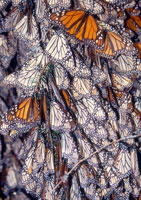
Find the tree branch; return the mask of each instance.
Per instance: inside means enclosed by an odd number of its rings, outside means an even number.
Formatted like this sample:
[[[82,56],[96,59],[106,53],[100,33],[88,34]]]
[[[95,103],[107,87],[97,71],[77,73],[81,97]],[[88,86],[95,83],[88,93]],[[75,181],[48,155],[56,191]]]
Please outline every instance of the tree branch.
[[[124,137],[123,137],[117,140],[115,140],[103,146],[94,152],[90,155],[82,159],[72,167],[72,169],[64,176],[67,177],[80,165],[80,164],[93,156],[109,146],[117,143],[121,141],[132,139],[136,138],[141,137],[141,134],[132,136]],[[53,192],[62,184],[63,180],[61,180],[55,187],[53,191]],[[63,179],[66,180],[66,178]]]

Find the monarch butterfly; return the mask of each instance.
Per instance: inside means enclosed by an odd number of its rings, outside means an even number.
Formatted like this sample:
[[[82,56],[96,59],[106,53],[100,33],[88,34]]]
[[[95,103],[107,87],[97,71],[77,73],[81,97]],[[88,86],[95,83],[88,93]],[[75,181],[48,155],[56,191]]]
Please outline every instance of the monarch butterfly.
[[[20,151],[20,154],[21,158],[23,161],[23,169],[21,173],[22,185],[24,185],[26,190],[30,192],[35,194],[40,195],[41,191],[41,184],[43,180],[43,172],[38,169],[43,168],[45,159],[45,152],[46,154],[44,140],[43,136],[39,133],[39,129],[37,128],[33,128],[28,136],[26,140],[24,140],[24,143],[22,147],[22,155]],[[29,147],[28,145],[29,143]],[[27,146],[27,150],[26,148]]]
[[[34,127],[28,132],[28,134],[26,138],[25,138],[23,143],[18,153],[18,159],[22,159],[25,160],[28,153],[30,149],[34,146],[36,146],[36,144],[38,136],[38,129]]]
[[[75,145],[74,147],[75,147],[72,153],[72,157],[68,157],[67,162],[68,169],[69,168],[71,168],[78,162],[79,158],[79,154],[77,149]]]
[[[116,94],[115,96],[113,89],[112,91],[112,88],[108,87],[107,89],[108,93],[107,99],[110,104],[115,108],[119,107],[118,106],[118,103],[116,98]]]
[[[98,144],[99,143],[99,139],[96,135],[95,133],[96,131],[96,126],[94,120],[91,118],[93,117],[91,117],[87,126],[83,128],[84,132],[91,141],[93,144]]]
[[[100,139],[106,140],[108,135],[108,132],[107,131],[102,125],[96,124],[96,129],[95,127],[96,131],[96,133],[95,131],[96,136]]]
[[[82,164],[78,170],[78,175],[81,187],[83,188],[87,187],[92,183],[94,182],[94,178],[95,178],[92,170],[91,167],[87,166],[89,165],[83,164]],[[92,172],[91,174],[89,170],[90,170],[90,168]]]
[[[52,37],[48,43],[45,50],[46,50],[47,55],[49,56],[50,60],[60,62],[62,63],[64,60],[68,59],[68,57],[72,55],[70,47],[67,41],[65,36],[61,33],[56,32]]]
[[[34,68],[30,68],[32,67],[30,66],[27,67],[23,67],[21,71],[18,73],[14,73],[9,75],[3,80],[2,84],[6,85],[11,86],[11,87],[16,86],[20,88],[21,88],[29,93],[30,90],[31,93],[29,94],[32,94],[34,92],[37,85],[37,82],[40,76],[40,74],[39,67]]]
[[[1,121],[1,127],[0,132],[1,130],[2,134],[6,134],[9,130],[18,130],[19,133],[24,132],[26,132],[33,127],[35,123],[39,122],[41,117],[40,116],[39,108],[38,107],[37,98],[35,97],[26,97],[25,99],[21,100],[19,104],[17,105],[16,105],[9,110],[8,111],[5,116],[4,115]],[[16,136],[14,135],[16,134],[12,135],[10,136]]]
[[[59,64],[55,66],[54,71],[55,78],[56,82],[56,86],[57,85],[59,89],[67,89],[69,87],[70,83],[70,81],[68,77],[67,71]]]
[[[86,98],[84,98],[82,99],[83,103],[86,107],[89,113],[93,118],[94,119],[98,120],[99,121],[104,120],[106,119],[106,115],[102,107],[94,98],[90,97]]]
[[[81,132],[80,134],[80,130],[76,130],[75,134],[77,138],[79,147],[81,151],[81,153],[80,151],[81,156],[86,158],[90,156],[90,154],[94,153],[93,152],[93,148],[92,144],[91,144],[89,139],[84,135]],[[97,168],[99,165],[99,163],[96,155],[93,156],[88,159],[87,160],[88,163],[95,168],[96,171],[97,169]],[[82,127],[86,128],[88,126],[82,126]],[[81,126],[81,124],[79,125]]]
[[[44,55],[43,52],[39,52],[41,53],[37,53],[35,57],[31,58],[22,68],[21,70],[15,73],[9,74],[11,75],[6,76],[2,83],[3,85],[7,85],[11,87],[15,87],[15,86],[20,88],[26,92],[27,93],[31,95],[34,93],[37,88],[38,82],[40,78],[42,75],[41,71],[48,63],[47,56]]]
[[[61,109],[59,105],[59,104],[54,101],[55,102],[51,102],[50,107],[50,124],[52,129],[55,130],[63,129],[63,126],[65,122],[65,115],[63,111]]]
[[[135,178],[137,179],[133,179],[129,182],[131,182],[131,186],[133,195],[139,197],[139,200],[141,199],[140,185],[140,178]]]
[[[77,118],[78,123],[83,127],[86,127],[88,125],[90,116],[87,110],[83,104],[79,101],[78,101],[76,105],[76,108],[77,110],[75,114]]]
[[[109,191],[107,190],[106,192],[107,187],[107,180],[104,174],[105,173],[101,173],[101,174],[98,181],[100,183],[98,183],[100,187],[104,189],[103,194],[104,195],[106,196],[106,193]]]
[[[61,156],[64,158],[68,160],[67,166],[68,165],[70,167],[75,163],[78,161],[78,154],[76,146],[73,138],[71,134],[72,133],[66,132],[62,134],[61,137]]]
[[[61,136],[61,153],[62,157],[64,157],[66,159],[71,158],[73,153],[73,151],[75,147],[75,145],[72,137],[69,132],[65,132],[67,133],[63,133]]]
[[[103,72],[99,67],[95,66],[92,68],[92,73],[91,78],[93,82],[95,85],[99,83],[101,83],[105,81],[106,81],[107,77],[106,73]]]
[[[73,99],[69,91],[62,89],[61,92],[62,95],[65,102],[65,103],[69,109],[71,109],[75,114],[76,110],[76,107]]]
[[[109,180],[110,187],[111,186],[115,188],[119,183],[121,179],[117,174],[117,169],[113,166],[109,165],[108,167],[108,164],[105,168],[106,174],[107,172],[107,177]]]
[[[15,48],[16,50],[15,46],[13,47],[11,43],[10,37],[4,36],[5,35],[0,35],[0,61],[3,66],[7,68],[9,65],[11,61],[15,54]]]
[[[127,76],[116,74],[118,73],[113,73],[112,76],[112,82],[113,86],[117,88],[118,90],[123,91],[125,90],[123,89],[130,89],[130,87],[131,87],[133,83],[132,84],[131,78],[130,80]]]
[[[67,59],[64,65],[64,67],[71,75],[72,76],[74,77],[75,76],[86,78],[91,76],[91,72],[90,67],[89,67],[83,62],[78,58],[74,57],[76,58],[74,60],[71,56],[68,60]]]
[[[4,25],[3,29],[8,31],[13,29],[22,18],[24,14],[24,11],[25,7],[22,12],[18,7],[14,7],[6,16],[4,20],[3,27]]]
[[[34,155],[33,157],[34,151],[35,150],[35,151],[39,148],[34,148],[34,149],[33,151],[33,149],[31,148],[28,155],[27,156],[26,161],[25,159],[25,164],[23,164],[23,169],[21,175],[22,184],[28,192],[32,192],[30,193],[35,194],[38,196],[41,195],[42,190],[43,176],[43,172],[39,170],[41,165],[38,165],[38,163],[34,162]],[[27,168],[28,167],[30,168]],[[32,171],[33,170],[35,171]]]
[[[46,15],[46,1],[44,0],[37,0],[35,3],[35,11],[36,17],[39,22],[42,22]]]
[[[70,190],[70,200],[81,200],[82,198],[81,197],[81,193],[79,187],[79,183],[78,179],[77,174],[74,174],[72,180],[72,182]]]
[[[71,5],[71,1],[69,0],[48,0],[47,3],[49,8],[51,8],[53,12],[60,10],[65,8],[65,9],[70,7]]]
[[[119,173],[120,173],[122,177],[127,175],[127,173],[131,173],[131,158],[130,154],[127,149],[121,149],[118,153],[115,163],[116,168],[117,168]]]
[[[54,13],[51,16],[51,20],[55,21],[57,23],[62,25],[62,26],[69,35],[73,35],[77,39],[80,41],[86,41],[91,44],[95,44],[98,48],[103,47],[103,32],[100,30],[99,29],[96,21],[91,14],[88,13],[82,10],[72,10],[68,11],[65,11],[58,15]]]
[[[115,62],[116,66],[115,67],[117,72],[127,74],[134,70],[135,70],[135,64],[136,62],[134,58],[132,57],[134,56],[124,55],[125,54],[121,55],[117,58],[118,62]]]
[[[8,113],[7,120],[10,121],[14,121],[15,118],[22,120],[26,120],[28,123],[33,122],[34,122],[41,117],[39,117],[38,106],[36,96],[33,100],[32,97],[28,97],[22,101],[18,106],[15,106],[15,108],[10,110]]]
[[[106,55],[106,57],[112,57],[117,55],[124,51],[126,46],[125,45],[123,42],[123,40],[120,35],[119,35],[116,33],[110,31],[106,33],[106,36],[104,46],[104,50],[96,50],[97,53],[102,53],[102,55]]]
[[[58,103],[54,101],[52,103],[51,101],[50,108],[50,123],[51,127],[53,130],[57,130],[70,131],[72,127],[72,131],[73,130],[75,126],[73,128],[73,120],[71,116],[68,114],[67,116],[67,113],[64,109],[63,111],[63,107]]]
[[[4,35],[0,35],[0,56],[4,56],[9,57],[10,56],[9,51],[9,49],[7,39]]]
[[[22,184],[27,192],[33,194],[31,195],[36,195],[37,197],[41,196],[42,188],[42,184],[40,183],[43,183],[43,173],[41,172],[35,173],[37,174],[33,176],[29,175],[23,168],[21,176]]]
[[[34,17],[32,16],[25,15],[17,24],[14,29],[14,33],[16,37],[25,41],[26,43],[28,40],[33,47],[33,42],[35,42],[38,38],[39,40],[39,35],[36,21]],[[29,17],[30,19],[30,24],[29,21]]]
[[[82,97],[86,97],[90,95],[92,88],[92,81],[89,79],[77,77],[75,76],[73,79],[72,85],[73,91],[72,89],[73,94],[76,99],[81,99]]]
[[[42,199],[44,200],[48,199],[53,200],[55,197],[55,195],[53,191],[54,191],[54,188],[55,182],[53,177],[49,178],[48,178],[45,182],[43,194],[42,197],[43,195]]]
[[[134,125],[135,130],[139,130],[141,127],[141,114],[136,110],[134,110],[133,113],[131,113],[132,118]]]
[[[94,181],[94,175],[90,175],[89,173],[89,170],[92,170],[87,167],[88,166],[83,165],[82,165],[79,170],[78,173],[78,175],[81,187],[84,188],[85,194],[87,197],[87,198],[92,199],[96,199],[97,197],[95,196],[96,192],[96,189],[94,184],[91,179],[93,178]],[[85,185],[83,185],[85,181],[87,181],[87,185],[83,186]]]
[[[43,172],[45,177],[47,178],[49,176],[47,175],[54,174],[55,171],[54,160],[53,150],[52,149],[47,147],[46,149],[45,156],[45,160],[43,168]]]
[[[49,80],[50,86],[53,91],[53,94],[54,96],[63,108],[65,111],[66,109],[66,107],[62,97],[60,94],[60,92],[57,87],[54,79],[53,78],[52,79],[50,75]]]
[[[102,6],[100,6],[102,5],[92,0],[84,1],[86,0],[79,0],[78,2],[79,6],[85,10],[89,11],[94,14],[99,14],[103,12],[104,11]]]
[[[44,163],[45,157],[45,146],[44,142],[43,137],[40,136],[40,138],[38,138],[36,142],[36,147],[34,144],[30,149],[26,156],[26,157],[23,168],[24,168],[24,169],[29,175],[33,174],[33,175],[37,173],[41,166],[42,168]]]

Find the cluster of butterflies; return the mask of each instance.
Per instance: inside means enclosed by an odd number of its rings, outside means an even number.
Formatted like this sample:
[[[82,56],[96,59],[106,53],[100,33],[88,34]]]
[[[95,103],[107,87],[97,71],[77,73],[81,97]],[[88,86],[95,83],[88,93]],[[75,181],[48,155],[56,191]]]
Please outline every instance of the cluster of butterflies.
[[[0,173],[0,196],[6,199],[13,199],[74,200],[118,200],[141,199],[141,175],[139,162],[141,147],[140,131],[141,125],[141,95],[140,86],[141,66],[140,62],[141,54],[141,34],[140,4],[139,0],[22,0],[0,0],[0,66],[6,77],[0,83],[0,87],[15,88],[18,101],[5,112],[3,108],[3,114],[0,119]],[[112,142],[123,138],[128,138],[117,142]]]

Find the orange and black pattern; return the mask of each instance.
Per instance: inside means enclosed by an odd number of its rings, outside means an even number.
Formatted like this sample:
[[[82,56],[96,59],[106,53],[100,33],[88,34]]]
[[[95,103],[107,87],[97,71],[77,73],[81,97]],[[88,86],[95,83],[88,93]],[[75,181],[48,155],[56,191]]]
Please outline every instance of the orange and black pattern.
[[[141,67],[140,63],[141,53],[141,37],[140,2],[135,0],[21,0],[0,0],[0,200],[73,200],[141,200],[141,194],[141,105],[141,98],[140,85]]]

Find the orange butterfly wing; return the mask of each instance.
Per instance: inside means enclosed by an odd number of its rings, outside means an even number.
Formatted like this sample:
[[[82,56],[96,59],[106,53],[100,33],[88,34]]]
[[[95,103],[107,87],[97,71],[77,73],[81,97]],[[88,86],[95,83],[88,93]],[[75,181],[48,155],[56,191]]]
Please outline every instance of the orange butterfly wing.
[[[135,32],[139,32],[141,27],[141,18],[138,16],[131,16],[126,22],[126,27],[130,29]]]
[[[81,23],[85,15],[85,12],[80,10],[81,11],[71,10],[73,11],[69,11],[65,13],[62,17],[60,17],[59,21],[64,25],[66,29],[71,29],[74,25],[78,23],[78,25],[80,21]]]
[[[36,98],[32,99],[32,97],[27,97],[29,98],[24,99],[18,106],[11,110],[10,111],[8,114],[8,119],[9,121],[13,121],[15,119],[19,119],[27,121],[28,123],[36,121],[38,118],[39,120],[39,114],[38,109],[37,100]]]
[[[59,17],[59,23],[60,21],[62,25],[70,35],[75,35],[76,38],[82,41],[83,40],[91,40],[95,41],[97,37],[98,27],[95,20],[91,15],[87,15],[84,10],[70,10],[72,11],[68,11],[63,14],[63,16]],[[51,16],[52,21],[53,20],[57,20],[58,18],[58,16],[57,15],[53,13]]]
[[[131,16],[131,17],[136,23],[139,27],[140,29],[141,27],[141,17],[137,16]]]
[[[35,120],[40,119],[40,116],[38,108],[37,99],[35,97],[33,104],[34,113],[33,116],[33,121],[37,121]]]
[[[123,42],[121,37],[117,34],[113,32],[107,32],[104,45],[104,49],[103,51],[101,50],[96,50],[97,53],[104,53],[106,55],[111,56],[115,56],[118,51],[123,51],[121,50],[125,49],[125,44]]]
[[[107,32],[105,43],[104,49],[104,53],[107,55],[109,55],[114,56],[117,51],[120,51],[124,49],[125,47],[124,43],[123,42],[121,37],[115,33],[111,32]]]
[[[32,101],[31,97],[30,97],[26,99],[22,102],[20,104],[18,107],[18,111],[15,113],[16,117],[17,118],[25,120],[29,119],[28,118],[29,113],[31,113],[31,101]]]

